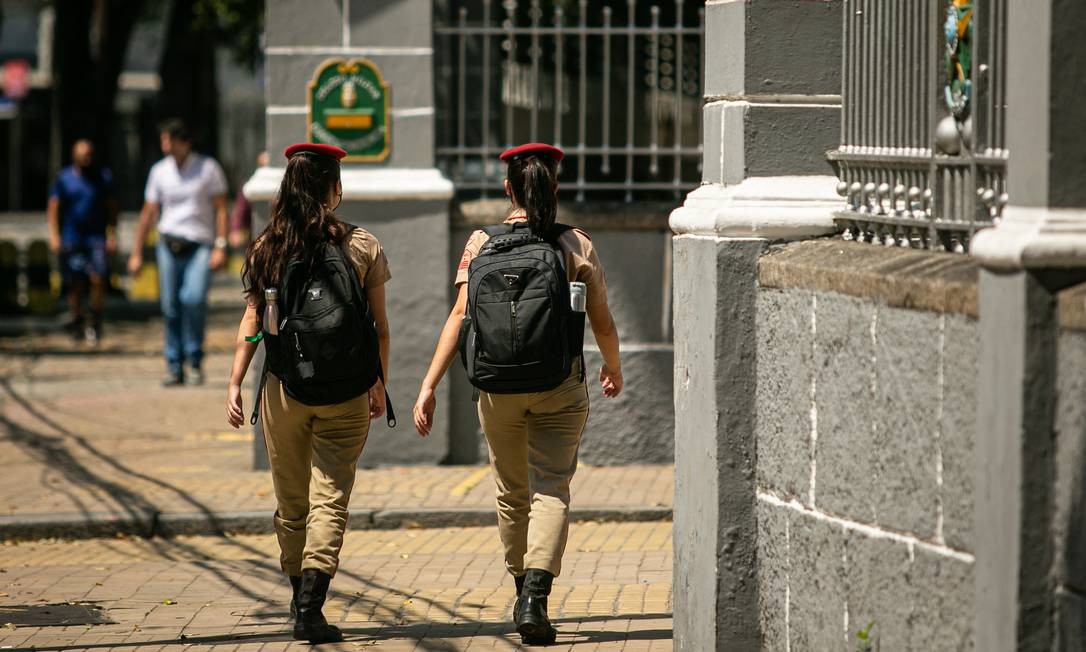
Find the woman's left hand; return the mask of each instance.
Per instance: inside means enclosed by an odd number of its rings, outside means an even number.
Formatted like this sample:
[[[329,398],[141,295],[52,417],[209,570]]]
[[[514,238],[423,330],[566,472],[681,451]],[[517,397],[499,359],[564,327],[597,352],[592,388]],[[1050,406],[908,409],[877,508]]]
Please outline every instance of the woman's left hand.
[[[369,414],[371,419],[375,419],[381,417],[385,412],[386,407],[385,398],[385,388],[382,380],[378,379],[376,383],[370,388],[368,394],[370,410]]]
[[[231,383],[228,388],[228,394],[226,406],[227,418],[228,424],[237,430],[245,422],[244,418],[240,384]]]

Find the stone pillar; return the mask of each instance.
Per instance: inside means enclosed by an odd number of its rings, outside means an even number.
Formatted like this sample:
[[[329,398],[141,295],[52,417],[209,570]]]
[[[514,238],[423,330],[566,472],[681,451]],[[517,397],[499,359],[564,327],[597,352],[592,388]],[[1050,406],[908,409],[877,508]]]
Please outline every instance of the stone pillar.
[[[1008,3],[1006,77],[1009,205],[999,226],[977,234],[971,250],[986,268],[980,278],[981,367],[978,388],[978,439],[976,443],[976,648],[986,650],[1080,650],[1086,613],[1082,592],[1084,551],[1064,547],[1055,521],[1068,518],[1058,508],[1056,477],[1062,461],[1057,449],[1055,417],[1058,333],[1056,291],[1086,278],[1086,133],[1082,128],[1082,108],[1086,103],[1086,44],[1076,35],[1086,28],[1086,5],[1058,0],[1040,0],[1030,3]]]
[[[755,509],[755,306],[758,258],[770,241],[803,238],[833,233],[832,211],[841,204],[825,153],[838,145],[840,117],[841,1],[801,3],[768,0],[729,0],[706,3],[706,32],[703,182],[670,217],[674,236],[675,404],[674,639],[676,650],[752,650],[761,649]]]
[[[410,411],[449,305],[451,274],[447,261],[449,249],[449,203],[454,187],[434,166],[434,129],[432,25],[432,3],[428,0],[267,0],[265,19],[267,142],[272,167],[257,170],[244,190],[251,199],[267,202],[277,192],[285,164],[281,151],[289,144],[307,139],[307,86],[319,64],[330,58],[366,59],[378,67],[390,89],[390,152],[382,162],[344,163],[342,179],[344,195],[337,214],[344,220],[370,230],[387,251],[393,277],[387,286],[388,313],[393,335],[389,390],[399,416],[399,428],[389,433],[383,422],[374,424],[360,463],[366,466],[382,463],[438,463],[448,452],[448,389],[439,391],[437,419],[433,433],[424,441],[411,428]],[[254,444],[258,462],[263,443],[258,436]]]

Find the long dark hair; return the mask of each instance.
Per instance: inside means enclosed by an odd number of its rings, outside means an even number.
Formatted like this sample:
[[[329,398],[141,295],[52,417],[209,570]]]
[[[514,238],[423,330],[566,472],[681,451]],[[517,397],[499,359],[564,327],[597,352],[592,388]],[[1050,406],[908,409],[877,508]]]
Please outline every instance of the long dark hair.
[[[296,154],[289,159],[277,197],[273,202],[269,225],[249,247],[242,270],[242,278],[246,295],[258,304],[263,304],[264,289],[276,286],[285,263],[294,258],[300,258],[310,266],[324,243],[343,244],[348,234],[348,227],[338,219],[331,208],[324,203],[340,178],[340,163],[334,158],[312,153],[304,152]]]
[[[535,235],[545,238],[555,223],[557,211],[557,162],[547,156],[530,155],[509,161],[507,175],[516,205],[524,209],[527,215],[530,230]]]

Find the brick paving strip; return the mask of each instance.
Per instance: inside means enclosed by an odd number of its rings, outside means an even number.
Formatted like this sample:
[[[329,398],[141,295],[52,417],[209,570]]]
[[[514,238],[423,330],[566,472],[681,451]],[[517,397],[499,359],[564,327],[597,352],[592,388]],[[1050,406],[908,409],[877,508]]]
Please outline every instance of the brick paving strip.
[[[287,627],[289,590],[278,568],[275,538],[264,534],[223,537],[130,538],[6,543],[0,549],[0,649],[209,649],[274,650],[292,646]],[[513,593],[494,527],[352,531],[348,535],[326,615],[345,630],[347,641],[320,649],[458,650],[484,648],[515,649],[520,643],[509,622]],[[651,523],[583,523],[572,525],[564,572],[555,585],[550,607],[560,632],[556,649],[671,650],[671,523]],[[65,616],[86,624],[47,624]]]

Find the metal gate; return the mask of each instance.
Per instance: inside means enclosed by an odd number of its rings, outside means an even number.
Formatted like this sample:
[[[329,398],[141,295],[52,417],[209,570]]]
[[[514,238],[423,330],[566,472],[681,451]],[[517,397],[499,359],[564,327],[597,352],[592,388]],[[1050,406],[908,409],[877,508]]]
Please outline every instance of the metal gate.
[[[965,252],[973,232],[997,221],[1007,201],[1005,175],[1007,153],[1004,142],[1005,104],[1005,44],[1006,0],[845,0],[843,72],[843,115],[840,147],[828,155],[839,173],[838,193],[847,198],[847,208],[835,214],[846,238],[886,245]]]
[[[620,198],[626,201],[652,196],[679,197],[700,183],[702,82],[704,43],[704,10],[702,4],[673,0],[662,5],[627,1],[460,0],[435,4],[435,63],[437,146],[438,165],[452,178],[460,195],[500,196],[504,170],[497,160],[498,153],[511,145],[532,141],[550,141],[567,151],[560,175],[561,189],[575,193],[577,200]]]

